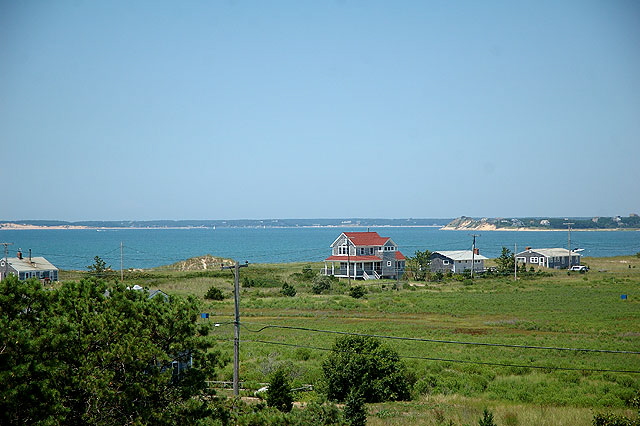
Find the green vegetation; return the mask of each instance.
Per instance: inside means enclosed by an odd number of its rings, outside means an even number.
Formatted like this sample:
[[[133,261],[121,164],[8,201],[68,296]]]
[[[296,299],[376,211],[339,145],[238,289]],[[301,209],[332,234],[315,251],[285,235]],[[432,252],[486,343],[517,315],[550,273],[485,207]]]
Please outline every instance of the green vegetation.
[[[290,297],[294,297],[297,293],[297,292],[294,286],[285,282],[282,287],[282,288],[280,292],[285,296]]]
[[[349,290],[349,295],[353,298],[359,299],[365,296],[367,292],[366,287],[362,285],[354,285],[356,286],[352,286]]]
[[[411,381],[407,376],[405,367],[394,350],[384,345],[377,339],[358,336],[344,336],[336,339],[332,351],[322,364],[326,396],[333,401],[344,402],[351,394],[351,398],[362,398],[367,402],[377,402],[403,400],[410,400],[410,389]]]
[[[193,423],[210,416],[206,403],[205,379],[215,373],[213,369],[218,363],[218,353],[208,351],[207,340],[198,335],[198,330],[207,332],[195,322],[199,306],[195,299],[150,297],[146,291],[129,290],[122,285],[108,286],[102,281],[86,280],[65,283],[54,291],[48,291],[35,279],[23,282],[10,275],[0,283],[0,339],[2,346],[0,353],[0,423],[4,425],[50,424],[105,425],[121,424],[168,425],[185,421]],[[190,369],[186,366],[193,360],[194,364]]]
[[[407,257],[406,266],[406,272],[407,278],[417,281],[424,281],[430,278],[430,258],[432,254],[431,251],[427,250],[422,251],[416,250],[413,256]]]
[[[483,413],[482,418],[478,421],[479,426],[496,426],[495,421],[494,423],[493,413],[486,408],[483,411]]]
[[[293,397],[287,374],[283,369],[278,369],[270,376],[269,385],[266,396],[267,406],[276,408],[283,412],[291,412],[293,405]]]
[[[514,271],[515,263],[515,255],[507,248],[503,246],[501,252],[501,254],[495,261],[498,266],[497,269],[499,273],[505,274],[509,274]]]
[[[293,424],[303,415],[343,423],[347,420],[337,407],[323,403],[323,362],[331,356],[337,335],[313,330],[318,330],[425,339],[416,341],[379,339],[383,346],[392,347],[405,367],[405,382],[409,384],[410,400],[366,403],[367,425],[478,424],[485,407],[492,412],[496,424],[543,424],[592,425],[595,413],[637,419],[637,411],[630,405],[640,386],[640,355],[468,345],[446,342],[489,343],[543,347],[605,349],[637,351],[640,346],[640,257],[584,258],[591,270],[585,274],[539,269],[519,273],[517,282],[510,273],[475,276],[472,285],[465,285],[465,276],[433,275],[432,281],[357,281],[367,292],[367,298],[352,298],[346,280],[337,280],[317,275],[321,264],[254,265],[241,269],[241,279],[273,283],[267,286],[241,287],[242,334],[240,375],[244,383],[244,396],[252,395],[278,368],[286,369],[292,389],[314,384],[313,392],[293,391],[294,400],[307,404],[305,410],[294,407],[290,413],[241,405],[230,414],[233,420],[266,417]],[[210,335],[225,359],[230,359],[233,349],[233,299],[205,300],[204,296],[212,286],[230,295],[233,291],[233,272],[220,270],[180,271],[164,268],[148,271],[125,271],[124,285],[160,289],[169,295],[197,296],[202,311],[212,314],[209,320],[199,319],[204,325],[218,323]],[[217,369],[211,380],[232,380],[232,366],[228,364]],[[62,271],[63,280],[79,280],[88,273]],[[280,293],[285,283],[295,288],[295,297],[285,297]],[[488,266],[499,266],[496,259]],[[229,407],[230,402],[223,402],[221,407]]]
[[[205,299],[212,300],[220,301],[224,299],[224,296],[223,291],[218,288],[213,286],[211,287],[210,287],[206,294],[204,296]]]
[[[107,266],[105,261],[98,256],[95,256],[93,265],[88,265],[87,268],[90,274],[95,277],[104,277],[112,272],[111,266]]]

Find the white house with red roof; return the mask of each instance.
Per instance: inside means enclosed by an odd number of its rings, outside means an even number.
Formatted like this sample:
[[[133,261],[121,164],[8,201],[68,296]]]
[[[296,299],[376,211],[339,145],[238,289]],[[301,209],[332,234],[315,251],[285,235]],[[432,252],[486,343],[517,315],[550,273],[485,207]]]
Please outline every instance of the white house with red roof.
[[[389,237],[382,237],[376,232],[344,232],[331,244],[332,254],[324,262],[324,274],[340,277],[346,277],[366,279],[397,278],[404,272],[406,258],[398,249],[397,245]]]

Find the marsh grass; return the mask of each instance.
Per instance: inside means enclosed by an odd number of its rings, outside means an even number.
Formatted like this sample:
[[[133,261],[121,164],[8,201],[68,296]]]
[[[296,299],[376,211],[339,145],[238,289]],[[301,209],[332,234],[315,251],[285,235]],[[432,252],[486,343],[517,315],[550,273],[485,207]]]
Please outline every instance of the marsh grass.
[[[571,348],[584,348],[638,351],[640,347],[640,258],[629,256],[613,258],[585,258],[591,269],[587,274],[569,274],[562,270],[517,281],[510,277],[475,278],[471,284],[456,280],[420,283],[385,281],[352,283],[367,286],[367,297],[359,300],[349,297],[347,280],[335,282],[328,294],[312,295],[312,279],[302,271],[307,264],[253,265],[240,271],[242,277],[274,280],[296,286],[296,297],[283,297],[279,287],[243,287],[241,294],[241,377],[249,383],[264,383],[272,368],[283,367],[291,372],[294,387],[304,383],[318,384],[321,380],[321,361],[335,340],[336,334],[277,328],[258,329],[268,325],[452,341]],[[400,354],[416,382],[413,401],[372,405],[368,419],[370,425],[391,424],[476,424],[485,405],[492,410],[498,424],[529,425],[591,424],[594,409],[627,413],[628,402],[640,389],[640,374],[586,371],[596,369],[640,371],[640,355],[479,346],[395,340],[384,340]],[[209,338],[218,340],[218,348],[231,357],[233,332],[233,273],[229,271],[183,272],[159,269],[125,276],[125,283],[160,289],[170,294],[203,296],[212,285],[222,290],[226,298],[222,301],[203,301],[202,311],[212,313],[209,322],[221,324],[213,328]],[[229,365],[219,370],[219,380],[231,380],[233,367]],[[83,274],[64,271],[62,279],[77,279]],[[515,366],[485,365],[479,363],[510,364]],[[320,270],[320,264],[311,264],[314,271]],[[585,370],[555,370],[554,367]],[[310,399],[308,393],[298,399]]]

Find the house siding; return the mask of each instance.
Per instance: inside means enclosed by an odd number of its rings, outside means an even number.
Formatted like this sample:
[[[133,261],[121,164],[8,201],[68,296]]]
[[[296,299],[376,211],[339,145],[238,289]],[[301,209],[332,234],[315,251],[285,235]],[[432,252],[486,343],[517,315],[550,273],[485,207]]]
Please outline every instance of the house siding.
[[[453,271],[453,265],[451,264],[451,260],[444,256],[438,253],[434,253],[431,258],[430,266],[431,272],[440,272],[445,273],[449,271]],[[448,265],[445,265],[444,262],[446,260],[450,261]]]
[[[342,234],[332,243],[332,257],[325,260],[331,262],[331,268],[325,263],[324,273],[331,275],[330,268],[334,275],[347,276],[347,262],[351,262],[349,269],[349,275],[355,278],[370,278],[374,277],[395,278],[403,273],[405,268],[404,256],[398,251],[398,247],[391,239],[379,236],[375,233],[364,235],[357,233],[352,233],[348,235]],[[349,249],[349,255],[339,250],[345,246],[347,238],[350,238]],[[335,269],[335,262],[339,262],[339,267]],[[402,259],[396,259],[397,254]]]
[[[516,260],[520,263],[524,263],[530,265],[544,266],[553,269],[565,269],[569,268],[569,256],[547,256],[534,250],[530,250],[516,254]],[[571,265],[580,265],[580,255],[572,255]],[[545,259],[543,264],[540,263],[540,257]],[[532,261],[532,258],[537,261]]]
[[[434,252],[431,257],[430,268],[431,272],[440,272],[445,273],[450,271],[454,273],[463,273],[472,269],[472,260],[454,260],[438,252]],[[473,268],[474,272],[484,272],[484,259],[474,259],[475,263]],[[448,264],[444,263],[448,260]]]

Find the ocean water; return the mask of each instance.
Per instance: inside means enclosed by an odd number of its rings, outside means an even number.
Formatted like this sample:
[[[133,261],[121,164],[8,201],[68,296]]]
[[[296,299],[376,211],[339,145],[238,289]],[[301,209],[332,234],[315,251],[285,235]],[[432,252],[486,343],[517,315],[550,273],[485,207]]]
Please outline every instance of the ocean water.
[[[344,231],[366,231],[367,228],[273,228],[163,229],[65,230],[0,230],[0,241],[13,243],[9,248],[9,256],[14,256],[20,247],[26,257],[30,248],[33,256],[44,256],[60,269],[85,270],[87,266],[92,264],[95,256],[99,256],[115,269],[120,267],[120,246],[123,246],[123,268],[149,268],[169,264],[192,257],[208,254],[253,263],[320,262],[330,255],[329,245]],[[385,237],[391,237],[405,255],[410,256],[417,250],[457,250],[470,249],[472,244],[471,231],[443,231],[437,228],[384,227],[370,229]],[[482,254],[490,258],[500,256],[502,245],[513,251],[516,244],[519,251],[528,246],[540,248],[567,247],[569,234],[565,231],[499,231],[477,232],[476,245]],[[640,231],[571,231],[571,247],[585,249],[581,253],[585,256],[604,257],[640,253]]]

